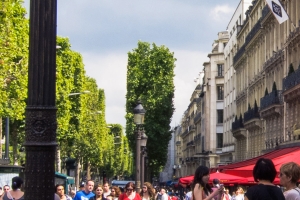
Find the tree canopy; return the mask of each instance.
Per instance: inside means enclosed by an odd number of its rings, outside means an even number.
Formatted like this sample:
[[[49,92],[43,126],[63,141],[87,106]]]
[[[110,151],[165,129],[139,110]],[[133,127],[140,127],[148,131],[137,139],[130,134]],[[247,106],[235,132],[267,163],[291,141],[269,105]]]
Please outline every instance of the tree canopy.
[[[134,132],[135,126],[133,120],[133,109],[136,105],[137,99],[141,100],[143,105],[146,110],[145,119],[145,131],[148,137],[147,148],[147,152],[149,163],[149,167],[153,175],[157,175],[161,171],[167,160],[167,152],[168,144],[171,138],[171,129],[170,124],[174,109],[173,99],[174,97],[174,76],[175,60],[174,55],[166,46],[158,46],[154,43],[151,45],[146,42],[139,41],[137,47],[128,53],[127,76],[126,112],[126,132],[131,149],[135,149],[135,136]]]

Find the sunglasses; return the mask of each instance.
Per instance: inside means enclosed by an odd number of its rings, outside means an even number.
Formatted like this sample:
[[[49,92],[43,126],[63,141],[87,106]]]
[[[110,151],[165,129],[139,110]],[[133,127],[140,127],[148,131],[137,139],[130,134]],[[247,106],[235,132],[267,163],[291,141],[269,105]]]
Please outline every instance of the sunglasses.
[[[133,189],[125,189],[128,191],[133,191]]]
[[[112,190],[111,192],[116,192]]]

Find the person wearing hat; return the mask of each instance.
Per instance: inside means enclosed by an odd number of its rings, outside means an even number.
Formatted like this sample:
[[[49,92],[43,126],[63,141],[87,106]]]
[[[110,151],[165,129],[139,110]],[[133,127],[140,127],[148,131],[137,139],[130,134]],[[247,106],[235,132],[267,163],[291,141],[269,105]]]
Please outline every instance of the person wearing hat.
[[[1,198],[1,200],[9,200],[13,199],[18,200],[24,200],[24,192],[23,192],[20,190],[23,183],[23,181],[20,177],[16,176],[18,177],[13,177],[12,180],[12,190],[6,192]]]

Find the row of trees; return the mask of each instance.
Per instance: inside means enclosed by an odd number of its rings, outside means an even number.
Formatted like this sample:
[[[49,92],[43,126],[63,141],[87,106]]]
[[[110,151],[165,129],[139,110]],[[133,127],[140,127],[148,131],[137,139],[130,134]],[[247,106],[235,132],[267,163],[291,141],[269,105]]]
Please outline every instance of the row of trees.
[[[85,171],[87,178],[94,175],[89,172],[94,172],[95,176],[105,170],[107,176],[122,175],[129,175],[132,171],[132,160],[130,156],[124,155],[130,153],[127,137],[123,134],[122,126],[117,124],[107,124],[105,120],[105,94],[103,89],[99,89],[94,78],[88,77],[85,73],[82,57],[79,53],[72,50],[70,42],[67,38],[57,37],[57,56],[56,89],[57,120],[58,124],[57,133],[57,140],[58,144],[56,168],[59,172],[63,166],[60,161],[64,158],[76,158],[79,168],[82,164],[82,171]],[[12,161],[15,165],[27,163],[22,156],[21,160],[19,149],[24,141],[25,108],[26,106],[28,76],[28,33],[28,21],[25,17],[26,11],[22,6],[22,0],[3,0],[0,6],[0,87],[1,91],[0,106],[0,117],[10,117],[11,140],[10,143],[13,147]],[[70,95],[84,91],[90,91],[86,94]],[[77,185],[79,180],[79,173],[77,173]],[[119,144],[114,144],[117,138]]]

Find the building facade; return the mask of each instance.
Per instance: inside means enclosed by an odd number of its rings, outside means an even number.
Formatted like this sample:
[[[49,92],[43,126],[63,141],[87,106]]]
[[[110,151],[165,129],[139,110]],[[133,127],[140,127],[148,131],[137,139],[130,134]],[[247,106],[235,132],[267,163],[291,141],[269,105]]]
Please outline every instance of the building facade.
[[[290,146],[298,142],[298,134],[299,114],[298,88],[299,78],[296,78],[299,72],[297,68],[300,64],[299,39],[300,2],[291,0],[281,1],[288,13],[291,20],[280,24],[273,15],[268,6],[264,0],[255,0],[246,12],[247,17],[243,25],[237,34],[237,51],[233,59],[233,66],[236,71],[236,105],[237,119],[233,122],[232,127],[233,134],[236,139],[236,159],[239,161],[255,157],[261,155],[266,152],[288,145]],[[298,24],[294,27],[291,21],[298,22]]]
[[[242,26],[246,17],[245,12],[251,4],[252,0],[241,0],[232,17],[227,27],[227,30],[229,34],[229,40],[227,44],[224,49],[224,61],[225,59],[224,68],[224,128],[224,132],[222,152],[220,155],[220,163],[226,164],[227,163],[231,163],[236,160],[235,157],[235,139],[232,135],[232,124],[235,120],[236,114],[236,89],[235,91],[236,82],[235,71],[233,67],[233,58],[236,52],[237,46],[236,48],[237,42],[236,36],[238,31]]]

